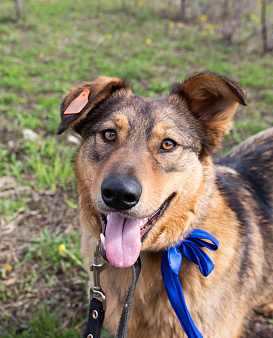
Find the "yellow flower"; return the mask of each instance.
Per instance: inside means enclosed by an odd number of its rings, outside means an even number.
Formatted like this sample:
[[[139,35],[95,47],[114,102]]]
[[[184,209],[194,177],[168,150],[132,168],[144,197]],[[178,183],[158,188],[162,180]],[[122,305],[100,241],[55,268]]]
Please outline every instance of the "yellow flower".
[[[108,40],[112,39],[112,34],[107,34],[107,39],[110,39]]]
[[[208,32],[206,31],[202,31],[202,35],[205,36],[209,35],[208,34]]]
[[[13,271],[12,270],[12,268],[9,264],[5,264],[4,267],[4,269],[8,271],[9,272]]]
[[[146,38],[146,44],[151,45],[152,44],[152,40],[148,38],[147,40]]]
[[[182,29],[184,26],[184,24],[182,23],[178,23],[178,28]]]
[[[207,20],[207,16],[203,14],[199,14],[198,16],[201,22],[205,22]]]
[[[62,255],[64,254],[64,250],[66,249],[64,244],[61,244],[58,249],[59,254]]]
[[[169,21],[169,26],[172,30],[174,27],[174,21]]]
[[[139,1],[139,5],[141,8],[144,4],[144,1],[142,0]]]
[[[40,58],[44,57],[44,53],[42,52],[40,52],[39,57],[42,57]]]

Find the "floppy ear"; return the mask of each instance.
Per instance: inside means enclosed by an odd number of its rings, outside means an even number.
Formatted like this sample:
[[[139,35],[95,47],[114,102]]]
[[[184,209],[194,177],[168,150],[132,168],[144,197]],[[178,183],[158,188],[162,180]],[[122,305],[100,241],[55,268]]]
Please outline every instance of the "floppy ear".
[[[86,83],[76,88],[73,88],[63,97],[60,108],[61,118],[61,122],[59,127],[57,131],[57,135],[63,133],[66,129],[70,128],[74,128],[87,117],[88,113],[115,92],[118,91],[131,92],[131,86],[127,85],[125,82],[120,79],[115,77],[111,78],[111,77],[100,76],[98,79],[93,82]]]
[[[237,108],[238,104],[247,105],[246,96],[246,92],[240,87],[226,78],[217,74],[208,72],[194,74],[182,83],[173,87],[170,94],[170,98],[177,97],[183,100],[183,102],[191,113],[200,123],[205,135],[205,142],[203,152],[200,156],[203,157],[212,153],[214,149],[219,147],[220,145],[222,135],[227,133],[230,129],[232,125],[232,118]]]

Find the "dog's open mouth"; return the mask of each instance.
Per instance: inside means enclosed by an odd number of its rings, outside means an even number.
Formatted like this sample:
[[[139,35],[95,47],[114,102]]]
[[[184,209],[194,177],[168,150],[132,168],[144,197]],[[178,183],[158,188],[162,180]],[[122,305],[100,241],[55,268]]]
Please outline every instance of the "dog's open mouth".
[[[124,217],[121,213],[100,214],[101,226],[101,250],[102,254],[113,266],[120,267],[128,267],[133,265],[139,256],[142,244],[149,231],[155,223],[163,214],[175,194],[172,194],[160,207],[152,216],[142,219]]]

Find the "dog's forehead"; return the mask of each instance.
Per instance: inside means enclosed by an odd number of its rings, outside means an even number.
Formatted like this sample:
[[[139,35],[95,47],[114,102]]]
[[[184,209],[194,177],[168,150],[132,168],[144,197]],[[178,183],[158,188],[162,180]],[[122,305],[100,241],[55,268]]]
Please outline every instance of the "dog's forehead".
[[[147,129],[151,130],[154,126],[159,125],[167,129],[177,129],[178,126],[184,126],[188,124],[186,111],[184,112],[183,106],[178,109],[169,101],[165,99],[161,99],[147,98],[135,96],[125,100],[124,100],[113,106],[112,113],[108,116],[114,119],[118,123],[123,125],[125,124],[129,124],[131,128],[136,128],[139,126],[142,130]]]
[[[175,103],[167,99],[144,98],[144,97],[133,96],[125,100],[121,100],[116,104],[112,106],[111,112],[109,118],[114,119],[116,125],[123,125],[125,129],[133,132],[138,135],[142,134],[149,138],[151,137],[166,138],[178,135],[184,144],[191,145],[199,142],[198,131],[198,127],[194,118],[183,104],[183,102]]]

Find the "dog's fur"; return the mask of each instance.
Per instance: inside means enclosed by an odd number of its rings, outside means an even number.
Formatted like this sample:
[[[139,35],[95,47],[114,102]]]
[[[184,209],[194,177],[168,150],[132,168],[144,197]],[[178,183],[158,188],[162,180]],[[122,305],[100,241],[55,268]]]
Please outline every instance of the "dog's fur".
[[[161,252],[180,242],[195,228],[206,230],[219,240],[220,246],[217,252],[205,250],[214,262],[215,270],[206,278],[202,276],[196,265],[184,259],[180,271],[180,279],[188,308],[195,324],[205,338],[222,338],[241,337],[246,316],[251,309],[268,302],[273,289],[273,128],[257,134],[241,144],[213,164],[210,156],[220,145],[222,135],[229,131],[232,118],[238,104],[246,105],[246,94],[240,87],[229,80],[216,74],[207,72],[195,74],[181,84],[174,85],[167,99],[153,99],[134,96],[130,85],[117,78],[100,77],[95,81],[73,89],[64,97],[60,107],[62,120],[58,133],[70,128],[82,135],[82,142],[76,158],[76,172],[82,230],[82,251],[87,269],[91,263],[94,247],[99,238],[101,230],[99,213],[117,212],[105,205],[101,196],[101,186],[104,180],[112,174],[135,178],[143,189],[138,203],[128,210],[119,210],[125,217],[144,218],[152,215],[169,196],[174,196],[163,214],[152,227],[143,241],[141,251],[142,270],[133,300],[128,337],[186,337],[184,332],[168,300],[160,270]],[[131,269],[110,266],[101,274],[101,284],[107,298],[105,325],[112,333],[116,331],[123,303],[131,281]],[[79,114],[64,115],[65,108],[86,88],[90,89],[89,103]],[[104,139],[101,132],[109,129],[115,130],[117,137],[112,143]],[[176,141],[176,146],[170,150],[163,150],[161,144],[166,138]]]

